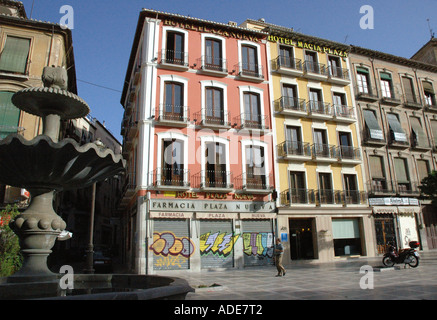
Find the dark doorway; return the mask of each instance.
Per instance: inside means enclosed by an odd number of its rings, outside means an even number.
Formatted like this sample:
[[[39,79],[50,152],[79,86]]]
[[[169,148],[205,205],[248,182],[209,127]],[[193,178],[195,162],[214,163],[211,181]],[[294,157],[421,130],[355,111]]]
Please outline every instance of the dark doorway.
[[[313,232],[314,225],[313,224],[313,219],[306,219],[303,218],[299,219],[289,219],[290,245],[290,255],[292,260],[310,259],[314,259]]]

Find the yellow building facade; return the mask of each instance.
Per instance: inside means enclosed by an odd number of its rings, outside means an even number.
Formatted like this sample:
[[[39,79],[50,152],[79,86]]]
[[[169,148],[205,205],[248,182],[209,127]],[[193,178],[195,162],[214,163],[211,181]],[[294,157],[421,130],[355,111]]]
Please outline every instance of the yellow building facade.
[[[269,24],[262,21],[248,20],[244,23],[245,27],[258,29],[269,32],[267,48],[269,52],[271,80],[270,84],[273,126],[277,146],[274,152],[278,215],[277,222],[277,236],[281,238],[286,249],[284,261],[311,259],[322,261],[331,261],[342,257],[375,255],[374,236],[363,173],[359,133],[348,58],[349,46],[295,32],[291,29]]]

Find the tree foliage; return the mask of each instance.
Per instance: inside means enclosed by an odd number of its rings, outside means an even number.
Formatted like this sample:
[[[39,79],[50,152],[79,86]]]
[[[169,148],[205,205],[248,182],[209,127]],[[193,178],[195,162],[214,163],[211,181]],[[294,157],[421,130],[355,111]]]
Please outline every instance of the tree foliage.
[[[422,185],[419,187],[422,195],[426,198],[432,201],[433,206],[437,206],[437,171],[433,171],[427,176],[429,177],[424,178],[421,183]]]
[[[19,212],[16,206],[12,207],[8,206],[4,210],[0,212],[0,277],[5,277],[9,276],[13,274],[21,268],[22,262],[22,256],[20,250],[19,242],[18,238],[10,228],[8,223],[15,218],[19,213]]]

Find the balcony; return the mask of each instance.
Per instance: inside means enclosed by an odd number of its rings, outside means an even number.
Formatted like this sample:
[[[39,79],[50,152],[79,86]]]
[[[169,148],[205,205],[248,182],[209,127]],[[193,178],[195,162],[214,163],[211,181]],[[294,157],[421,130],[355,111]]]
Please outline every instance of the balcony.
[[[337,162],[338,160],[336,149],[336,146],[332,145],[314,143],[311,147],[313,160],[319,162]]]
[[[284,141],[277,146],[277,152],[278,156],[284,159],[293,160],[301,160],[303,161],[312,159],[311,151],[311,147],[309,143],[305,143],[300,141]]]
[[[217,109],[210,107],[200,109],[202,110],[194,114],[194,118],[193,120],[197,123],[199,120],[200,125],[204,127],[222,129],[230,129],[232,125],[229,120],[230,116],[229,112],[225,112],[224,110]]]
[[[341,68],[342,67],[332,67],[332,66],[328,68],[329,73],[328,76],[328,81],[335,84],[342,85],[348,85],[350,82],[349,70]]]
[[[186,71],[189,69],[188,58],[188,52],[179,51],[171,50],[162,50],[159,55],[160,59],[158,63],[160,67],[171,70]]]
[[[236,75],[238,79],[250,81],[255,82],[263,82],[264,80],[263,67],[260,65],[256,63],[239,63],[234,66],[233,74],[235,72]]]
[[[334,105],[333,107],[335,120],[339,122],[350,123],[352,123],[356,121],[356,117],[355,115],[354,108],[349,106],[343,105]]]
[[[252,131],[256,130],[262,133],[269,130],[269,117],[267,116],[256,115],[251,113],[243,113],[233,119],[235,120],[233,121],[235,125],[240,127],[240,129],[246,129]]]
[[[158,168],[150,173],[150,178],[152,182],[152,186],[160,190],[189,190],[191,185],[189,180],[190,170],[186,169],[172,168]]]
[[[355,85],[356,99],[358,100],[362,100],[371,102],[375,102],[379,100],[378,92],[376,88],[376,87],[367,86],[363,85],[357,85],[356,87]]]
[[[278,56],[276,59],[272,60],[272,69],[279,73],[288,75],[297,76],[302,76],[303,74],[303,66],[302,61],[301,59],[297,59],[284,56]]]
[[[274,101],[275,111],[280,113],[284,115],[299,116],[306,116],[307,112],[306,103],[304,99],[302,99],[291,97],[284,96]]]
[[[337,204],[342,204],[341,194],[341,190],[325,189],[318,189],[320,190],[316,190],[315,195],[316,203],[318,206],[323,205],[327,205],[332,204],[330,205]]]
[[[367,189],[369,194],[375,196],[392,196],[396,194],[396,193],[392,187],[391,183],[387,183],[389,182],[385,180],[387,179],[378,179],[374,178],[371,182],[367,184]]]
[[[321,101],[317,101],[309,100],[307,106],[308,112],[308,116],[312,118],[326,120],[332,120],[333,116],[334,116],[333,111],[333,109],[329,103],[326,103]]]
[[[234,186],[232,176],[232,172],[228,171],[212,170],[203,170],[193,176],[193,183],[192,187],[201,189],[202,191],[211,192],[230,192],[234,190]]]
[[[340,196],[341,203],[346,206],[349,205],[358,205],[367,204],[368,198],[367,193],[363,191],[353,190],[343,190],[345,191],[341,191],[339,196]]]
[[[305,78],[310,79],[321,81],[327,81],[328,77],[328,73],[326,65],[310,61],[305,61],[303,65],[304,75]]]
[[[157,107],[154,112],[156,121],[163,125],[175,126],[184,127],[188,125],[190,120],[190,110],[188,106],[182,106],[167,104],[162,104]]]
[[[261,175],[263,174],[258,175],[251,173],[247,173],[243,173],[235,178],[235,189],[240,190],[244,192],[255,194],[265,194],[263,195],[269,194],[273,192],[273,175]]]
[[[405,94],[403,97],[403,103],[404,107],[415,109],[422,109],[422,105],[421,103],[417,101],[417,97],[415,95],[409,94]]]
[[[134,195],[136,190],[137,185],[136,184],[136,172],[134,171],[129,171],[125,176],[125,180],[122,189],[121,193],[122,195],[120,199],[119,207],[123,208],[127,206],[131,199]]]
[[[411,181],[407,181],[403,182],[396,181],[395,184],[396,194],[400,196],[416,196],[420,195],[419,183]]]
[[[393,88],[389,91],[381,91],[381,95],[380,93],[381,99],[381,103],[388,105],[397,106],[401,104],[402,103],[401,98],[401,94],[400,96],[399,91]]]
[[[351,146],[339,146],[338,149],[337,156],[338,154],[338,159],[340,163],[349,164],[358,164],[362,162],[361,149],[359,148],[355,148]]]
[[[228,60],[205,55],[203,56],[197,60],[197,65],[198,65],[201,72],[205,74],[221,77],[225,77],[228,73],[227,61]]]
[[[384,138],[382,131],[376,133],[372,135],[370,132],[370,130],[366,128],[366,129],[362,131],[363,141],[363,143],[368,144],[366,145],[383,146],[387,144],[387,142]]]
[[[300,205],[305,204],[314,204],[316,203],[315,196],[315,192],[313,189],[297,188],[291,188],[289,189],[284,191],[280,193],[280,202],[282,206]]]
[[[391,147],[404,149],[409,148],[410,144],[408,135],[405,133],[395,132],[391,129],[388,136],[388,145]]]

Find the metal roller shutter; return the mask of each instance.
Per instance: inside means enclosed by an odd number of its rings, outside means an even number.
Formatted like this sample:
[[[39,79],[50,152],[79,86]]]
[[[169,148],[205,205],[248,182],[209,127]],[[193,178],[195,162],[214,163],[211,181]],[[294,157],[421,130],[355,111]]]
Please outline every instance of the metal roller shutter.
[[[233,248],[235,243],[239,236],[234,236],[232,220],[200,220],[200,244],[201,268],[230,268],[234,267],[234,252]]]
[[[274,242],[273,225],[272,220],[243,220],[242,224],[243,232],[243,241],[244,263],[245,266],[259,266],[272,264],[273,250]]]
[[[194,251],[194,245],[190,238],[189,219],[154,219],[154,233],[153,244],[149,247],[154,253],[154,257],[153,262],[155,270],[171,270],[190,269],[190,258]]]

